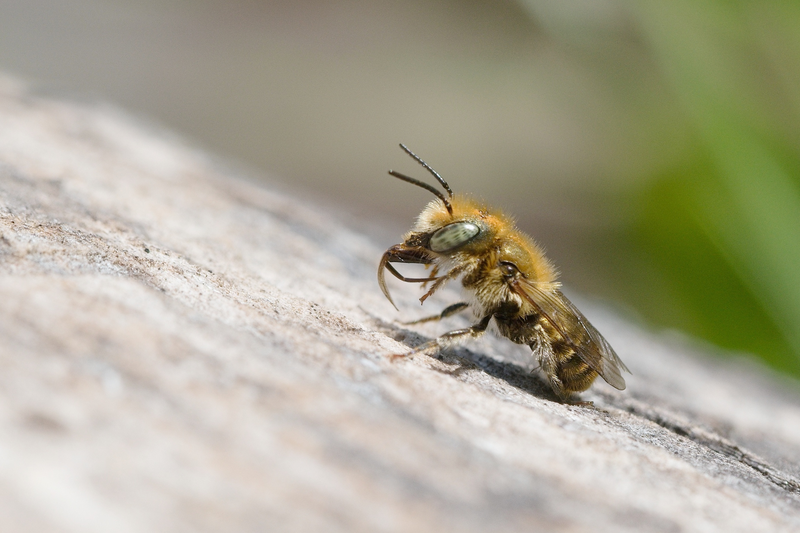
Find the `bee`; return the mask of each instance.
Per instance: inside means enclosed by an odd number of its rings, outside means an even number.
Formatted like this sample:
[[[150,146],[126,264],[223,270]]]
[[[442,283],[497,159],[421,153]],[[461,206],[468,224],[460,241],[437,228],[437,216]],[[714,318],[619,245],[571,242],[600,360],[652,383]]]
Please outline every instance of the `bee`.
[[[401,143],[401,148],[433,175],[446,192],[447,196],[433,186],[395,171],[388,171],[391,176],[427,190],[436,196],[420,214],[413,228],[404,237],[402,243],[392,246],[383,254],[378,271],[378,282],[383,293],[397,310],[385,282],[386,270],[401,281],[421,284],[428,290],[420,299],[421,303],[450,281],[459,279],[469,300],[451,305],[438,314],[411,323],[439,320],[471,308],[478,322],[467,328],[451,331],[406,353],[393,357],[405,357],[421,353],[431,355],[447,347],[484,335],[492,320],[498,333],[515,343],[528,345],[553,391],[563,401],[568,401],[572,394],[587,390],[599,375],[610,385],[620,390],[627,386],[620,372],[628,370],[610,345],[561,291],[556,269],[533,240],[515,227],[513,219],[468,197],[454,194],[446,181],[431,167]],[[392,263],[414,263],[433,267],[428,277],[405,277],[394,267]]]

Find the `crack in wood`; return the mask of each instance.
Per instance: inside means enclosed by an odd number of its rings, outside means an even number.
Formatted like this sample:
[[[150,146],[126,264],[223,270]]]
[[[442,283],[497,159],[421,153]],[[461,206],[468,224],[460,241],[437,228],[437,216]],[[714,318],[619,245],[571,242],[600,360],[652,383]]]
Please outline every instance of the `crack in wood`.
[[[754,454],[742,448],[731,441],[694,424],[684,422],[653,407],[629,398],[625,403],[623,409],[635,415],[640,416],[672,432],[679,435],[750,468],[775,485],[788,492],[795,494],[800,494],[800,481],[782,473]]]

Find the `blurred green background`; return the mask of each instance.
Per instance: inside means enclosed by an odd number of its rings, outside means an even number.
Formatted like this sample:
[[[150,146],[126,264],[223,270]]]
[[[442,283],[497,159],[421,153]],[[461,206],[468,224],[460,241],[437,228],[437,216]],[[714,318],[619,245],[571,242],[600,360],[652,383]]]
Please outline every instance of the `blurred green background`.
[[[378,2],[365,0],[322,1],[192,0],[0,0],[0,69],[27,78],[41,92],[91,101],[110,101],[178,131],[212,151],[239,161],[291,189],[355,214],[354,220],[375,222],[363,229],[391,245],[405,230],[430,196],[385,175],[389,167],[423,177],[424,173],[396,147],[404,141],[446,177],[456,191],[470,191],[516,214],[521,226],[545,246],[571,288],[618,303],[653,325],[679,329],[728,349],[756,353],[778,370],[800,377],[800,3],[789,1],[507,0]]]

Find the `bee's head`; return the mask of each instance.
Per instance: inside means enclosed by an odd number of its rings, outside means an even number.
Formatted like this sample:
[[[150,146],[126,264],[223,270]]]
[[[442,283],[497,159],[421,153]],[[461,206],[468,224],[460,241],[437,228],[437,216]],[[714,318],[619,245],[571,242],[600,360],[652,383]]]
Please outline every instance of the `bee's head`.
[[[506,221],[502,214],[492,212],[484,206],[470,198],[457,195],[450,199],[451,212],[444,208],[439,201],[432,201],[419,215],[413,228],[405,237],[405,245],[422,247],[438,256],[447,256],[464,251],[479,253],[494,241],[503,225],[499,220]]]
[[[390,263],[413,263],[438,266],[445,264],[454,272],[463,273],[480,265],[489,265],[489,273],[503,279],[509,275],[506,271],[513,267],[514,275],[531,276],[535,279],[555,279],[556,273],[532,240],[517,230],[512,219],[468,197],[454,194],[445,180],[431,167],[401,143],[400,147],[431,173],[447,192],[447,196],[433,186],[392,170],[388,173],[397,178],[427,190],[436,196],[420,214],[413,229],[405,235],[402,243],[393,246],[383,254],[377,276],[382,290],[388,299],[392,301],[384,280],[384,269],[404,282],[435,282],[431,289],[421,300],[426,298],[450,275],[424,278],[408,278],[397,272]]]

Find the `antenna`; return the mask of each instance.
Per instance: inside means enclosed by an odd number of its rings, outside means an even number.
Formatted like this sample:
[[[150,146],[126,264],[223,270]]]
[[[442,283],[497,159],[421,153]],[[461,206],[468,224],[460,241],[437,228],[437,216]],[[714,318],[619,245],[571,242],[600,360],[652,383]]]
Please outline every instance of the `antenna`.
[[[388,173],[397,178],[427,190],[432,193],[443,202],[449,214],[453,214],[452,206],[448,199],[439,191],[432,186],[419,180],[415,179],[390,169]],[[437,172],[418,156],[401,143],[400,146],[403,150],[418,162],[425,168],[435,177],[448,193],[451,198],[453,193],[446,181]]]
[[[426,169],[435,177],[449,194],[450,197],[453,197],[453,193],[448,184],[441,175],[423,160],[403,144],[398,145],[409,155],[422,165]]]
[[[388,173],[393,176],[402,180],[418,186],[431,192],[439,198],[444,204],[449,213],[452,215],[452,206],[446,197],[432,186],[428,184],[390,169]]]

